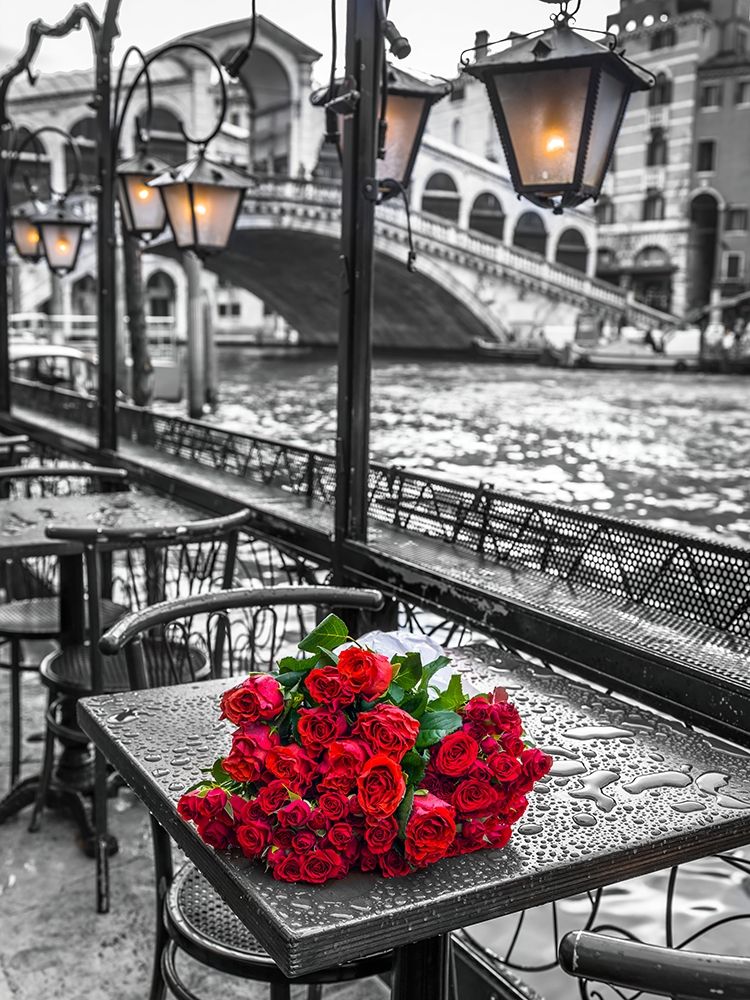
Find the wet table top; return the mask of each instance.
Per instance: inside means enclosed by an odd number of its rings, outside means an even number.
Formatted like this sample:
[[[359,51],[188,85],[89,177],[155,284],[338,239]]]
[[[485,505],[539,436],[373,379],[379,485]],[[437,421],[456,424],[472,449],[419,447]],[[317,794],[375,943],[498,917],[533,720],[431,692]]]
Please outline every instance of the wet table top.
[[[19,558],[34,555],[73,555],[82,552],[80,543],[46,538],[45,530],[52,523],[85,527],[131,527],[135,529],[197,520],[203,515],[195,509],[172,499],[148,493],[130,491],[122,492],[0,500],[0,558]]]
[[[222,681],[89,699],[78,705],[81,725],[157,818],[263,944],[287,975],[294,976],[665,867],[750,843],[750,757],[727,745],[713,742],[674,723],[604,695],[569,679],[482,645],[453,651],[456,666],[483,691],[503,684],[523,714],[528,734],[556,758],[552,773],[537,785],[528,811],[504,851],[487,851],[445,861],[404,879],[388,880],[360,873],[323,887],[282,884],[236,852],[214,852],[176,815],[175,802],[217,756],[228,751],[230,730],[219,720],[218,701],[221,691],[234,681]]]

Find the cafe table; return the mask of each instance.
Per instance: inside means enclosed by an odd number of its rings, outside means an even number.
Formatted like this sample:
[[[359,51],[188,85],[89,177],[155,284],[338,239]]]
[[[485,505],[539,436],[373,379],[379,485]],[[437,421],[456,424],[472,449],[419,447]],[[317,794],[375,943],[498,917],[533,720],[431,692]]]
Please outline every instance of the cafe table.
[[[48,538],[45,530],[52,525],[134,529],[193,521],[202,515],[194,508],[155,493],[131,490],[118,492],[95,492],[54,496],[27,497],[0,500],[0,561],[32,559],[36,557],[56,557],[59,561],[61,642],[82,643],[85,633],[85,609],[82,546],[78,541]],[[90,749],[73,745],[64,748],[56,773],[66,775],[64,785],[70,786],[71,796],[56,796],[71,808],[84,840],[90,835],[86,813],[79,805],[79,794],[89,788],[93,775]],[[32,775],[18,783],[0,802],[0,824],[34,801],[39,775]]]
[[[229,750],[230,730],[219,719],[219,694],[233,682],[226,680],[92,698],[79,703],[79,724],[162,825],[290,978],[387,949],[397,949],[393,993],[397,1000],[445,1000],[449,978],[449,931],[750,843],[750,758],[735,747],[711,740],[665,718],[592,689],[565,676],[501,652],[486,643],[451,650],[455,666],[482,691],[502,685],[520,709],[529,736],[554,757],[554,768],[533,791],[529,808],[505,850],[480,852],[445,861],[405,878],[388,880],[358,873],[320,887],[276,882],[259,865],[234,852],[217,852],[202,843],[195,830],[178,817],[175,801],[213,759]]]

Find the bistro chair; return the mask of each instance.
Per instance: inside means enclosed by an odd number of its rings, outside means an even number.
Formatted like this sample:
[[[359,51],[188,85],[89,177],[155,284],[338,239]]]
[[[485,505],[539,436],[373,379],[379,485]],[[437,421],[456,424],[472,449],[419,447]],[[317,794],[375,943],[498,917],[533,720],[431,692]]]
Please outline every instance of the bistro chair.
[[[295,586],[258,589],[243,589],[167,602],[121,619],[101,640],[101,650],[111,658],[125,655],[132,689],[159,686],[162,674],[147,651],[156,634],[173,649],[178,636],[183,645],[182,657],[199,648],[208,657],[214,677],[271,668],[272,650],[293,653],[297,643],[325,610],[350,608],[367,614],[379,610],[384,600],[378,591],[334,588],[323,586]],[[156,936],[150,1000],[164,1000],[166,986],[178,1000],[199,1000],[180,975],[176,960],[183,954],[214,970],[244,979],[270,983],[270,1000],[289,1000],[292,984],[308,985],[308,1000],[320,1000],[323,985],[356,980],[390,971],[394,954],[386,953],[315,973],[300,980],[288,980],[273,960],[191,862],[184,863],[175,874],[169,834],[152,818],[157,907]],[[260,631],[266,631],[262,647],[256,640]]]
[[[678,997],[682,1000],[705,1000],[711,996],[725,1000],[746,1000],[750,994],[750,958],[685,951],[680,949],[649,945],[596,932],[576,931],[568,934],[562,939],[559,950],[560,965],[565,972],[581,980],[581,995],[585,998],[602,996],[598,991],[588,989],[588,981],[608,984],[618,996],[623,996],[622,989],[670,997]]]
[[[51,788],[56,740],[66,747],[87,748],[88,741],[75,722],[75,705],[81,697],[128,690],[129,682],[125,655],[103,658],[98,645],[105,627],[102,594],[106,588],[131,609],[143,609],[170,596],[197,596],[232,585],[239,529],[246,523],[251,513],[244,508],[228,516],[144,529],[49,526],[48,537],[78,542],[83,548],[87,582],[89,641],[82,645],[69,644],[45,657],[40,667],[41,679],[49,691],[43,766],[29,830],[36,831]],[[100,751],[94,751],[93,812],[94,831],[88,846],[96,860],[97,911],[105,914],[109,908],[108,855],[117,848],[107,831],[107,798],[110,785],[106,761]],[[178,658],[179,649],[165,648],[157,635],[146,641],[156,682],[163,685],[200,680],[211,674],[207,659],[200,652],[188,651],[188,656]]]
[[[39,670],[39,663],[30,654],[28,644],[61,639],[61,615],[57,561],[40,557],[29,560],[6,560],[0,568],[6,600],[0,606],[0,644],[9,647],[9,661],[0,661],[0,669],[9,670],[11,675],[10,724],[11,757],[10,784],[12,789],[19,780],[21,760],[21,673]],[[31,500],[64,494],[79,494],[99,490],[104,482],[121,489],[126,484],[127,472],[117,469],[63,465],[34,467],[12,467],[0,469],[0,496],[6,499]],[[105,629],[129,609],[104,599],[101,606],[101,617]],[[13,526],[5,525],[6,531]]]

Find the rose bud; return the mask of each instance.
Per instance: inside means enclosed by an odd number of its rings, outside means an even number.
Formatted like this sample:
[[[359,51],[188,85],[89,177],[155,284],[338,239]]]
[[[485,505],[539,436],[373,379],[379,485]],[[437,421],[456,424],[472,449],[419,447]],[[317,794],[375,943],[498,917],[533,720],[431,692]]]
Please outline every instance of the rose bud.
[[[522,751],[520,759],[521,766],[525,775],[534,783],[539,780],[547,774],[553,765],[553,758],[537,748],[533,748]]]
[[[195,822],[203,816],[202,807],[202,798],[194,792],[189,792],[181,796],[177,804],[177,811],[181,818],[187,822],[191,821]]]
[[[419,722],[407,713],[395,706],[382,704],[370,711],[360,714],[353,730],[354,735],[362,736],[377,754],[384,754],[399,763],[408,751],[414,749],[420,728]]]
[[[410,816],[405,829],[405,854],[410,863],[416,867],[423,867],[439,860],[445,856],[456,834],[455,812],[453,808],[431,794],[415,796]]]
[[[490,715],[490,704],[485,695],[479,695],[468,701],[461,711],[461,715],[466,722],[471,722],[483,725],[489,721]]]
[[[218,850],[224,850],[235,846],[236,842],[235,832],[230,820],[226,816],[227,822],[223,822],[221,818],[209,818],[200,820],[197,825],[198,833],[206,844]]]
[[[406,786],[401,766],[390,758],[383,755],[377,755],[367,762],[357,781],[358,799],[365,816],[377,819],[392,815],[396,810],[404,797]]]
[[[353,692],[371,702],[385,694],[393,678],[393,666],[386,657],[368,650],[353,646],[341,651],[338,662],[338,670],[344,681]]]
[[[440,742],[434,758],[435,768],[441,773],[450,777],[459,777],[466,774],[477,759],[479,747],[475,739],[461,731],[446,735]]]
[[[490,722],[496,732],[501,733],[507,733],[516,736],[520,736],[523,730],[523,724],[519,713],[515,705],[508,703],[500,703],[490,706]]]
[[[221,719],[225,718],[237,725],[247,722],[253,722],[259,719],[272,720],[279,716],[284,708],[284,696],[279,682],[269,675],[251,675],[239,685],[225,692],[221,699]]]

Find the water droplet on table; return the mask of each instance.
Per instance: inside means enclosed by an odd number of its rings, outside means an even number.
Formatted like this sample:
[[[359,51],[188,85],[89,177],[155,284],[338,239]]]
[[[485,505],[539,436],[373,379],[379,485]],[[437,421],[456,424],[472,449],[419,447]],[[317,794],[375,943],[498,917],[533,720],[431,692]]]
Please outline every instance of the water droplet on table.
[[[664,787],[684,788],[692,783],[692,778],[683,772],[675,771],[664,771],[639,776],[630,783],[622,786],[629,794],[638,794],[644,791]]]

